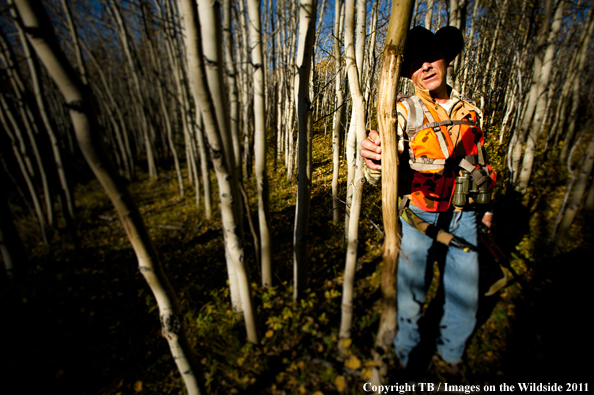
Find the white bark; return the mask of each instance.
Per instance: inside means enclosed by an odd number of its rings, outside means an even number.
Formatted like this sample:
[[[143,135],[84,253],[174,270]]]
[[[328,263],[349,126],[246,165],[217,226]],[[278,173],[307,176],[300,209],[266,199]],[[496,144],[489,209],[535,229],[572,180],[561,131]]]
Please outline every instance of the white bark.
[[[578,115],[580,91],[581,90],[585,75],[585,68],[588,61],[588,55],[591,55],[590,46],[594,32],[594,10],[592,6],[589,11],[588,21],[584,29],[584,33],[582,36],[578,58],[577,67],[573,75],[573,80],[571,104],[571,109],[568,116],[569,120],[569,124],[566,131],[564,139],[562,151],[560,156],[561,160],[565,159],[572,145],[572,141],[574,137]]]
[[[139,63],[134,57],[130,41],[128,37],[128,32],[119,7],[115,0],[108,0],[109,4],[108,9],[112,18],[116,24],[116,29],[123,48],[132,78],[135,94],[138,105],[137,111],[141,113],[140,117],[149,173],[151,179],[156,180],[158,176],[153,149],[153,139],[150,130],[147,111],[148,107],[142,92],[140,77],[141,71],[139,68]]]
[[[225,87],[223,83],[223,70],[221,22],[220,3],[209,0],[198,0],[199,18],[205,69],[208,84],[208,88],[211,93],[222,146],[224,152],[223,159],[226,164],[226,169],[233,174],[234,182],[229,184],[233,190],[233,194],[238,200],[231,206],[235,213],[235,217],[238,221],[237,227],[240,234],[242,233],[241,220],[242,211],[238,186],[238,174],[233,173],[237,169],[234,162],[234,151],[230,131],[228,104],[225,94]],[[236,265],[232,263],[234,259],[227,259],[227,265],[232,303],[235,311],[242,311],[242,303],[239,288]],[[196,101],[204,113],[203,102]],[[208,121],[204,119],[206,128]],[[207,137],[209,131],[205,130]]]
[[[583,163],[579,170],[579,173],[573,189],[571,198],[568,205],[563,214],[563,218],[559,226],[559,231],[558,240],[561,241],[566,239],[569,235],[569,231],[575,217],[585,196],[589,178],[594,167],[594,135],[592,137],[586,151]],[[593,122],[588,122],[589,127]]]
[[[545,48],[553,6],[553,0],[547,0],[545,15],[539,34],[539,38],[536,44],[531,88],[527,98],[528,100],[526,109],[523,115],[518,134],[518,138],[513,148],[512,165],[512,173],[511,178],[514,185],[518,180],[522,150],[528,134],[530,125],[532,121],[538,97],[537,97],[539,85],[540,74],[542,67]],[[520,192],[524,193],[525,189]]]
[[[427,0],[427,9],[425,17],[425,23],[424,27],[429,30],[431,30],[431,24],[433,13],[434,0]]]
[[[271,238],[269,228],[269,195],[268,178],[266,166],[266,119],[265,96],[265,83],[264,76],[265,66],[263,52],[259,0],[248,0],[249,32],[252,65],[254,69],[253,73],[254,85],[254,122],[255,126],[254,141],[255,168],[258,193],[258,216],[259,220],[262,286],[269,286],[272,282]]]
[[[345,2],[345,54],[352,104],[353,108],[359,104],[355,104],[355,94],[352,90],[352,78],[348,69],[350,60],[352,61],[356,72],[359,92],[361,92],[361,82],[363,59],[363,55],[365,51],[365,41],[364,37],[365,27],[360,27],[366,23],[365,0],[359,0],[356,8],[357,16],[356,26],[353,18],[353,32],[357,31],[356,49],[354,38],[352,44],[354,53],[351,56],[347,50],[348,48],[347,41],[351,40],[346,35],[348,21],[352,10],[352,17],[355,18],[355,9],[349,10],[348,3]],[[345,227],[345,238],[349,239],[350,226],[352,222],[351,213],[355,191],[355,181],[358,164],[357,164],[359,147],[357,142],[358,124],[359,120],[354,116],[363,114],[363,112],[352,110],[346,141],[347,173],[347,181]],[[363,34],[361,38],[361,30],[363,30]],[[355,7],[354,2],[351,6]]]
[[[556,50],[556,44],[562,21],[565,1],[561,0],[554,15],[551,30],[548,36],[547,44],[539,77],[537,89],[537,98],[534,113],[534,117],[526,144],[521,170],[518,176],[517,188],[521,193],[526,191],[531,177],[537,141],[545,112],[547,101],[547,95],[550,84],[550,78],[553,65],[553,60]]]
[[[354,10],[355,0],[346,0],[345,5],[345,46],[347,70],[353,106],[353,115],[351,119],[354,138],[353,140],[355,149],[353,186],[352,184],[353,195],[350,210],[348,232],[348,239],[345,269],[343,283],[343,291],[341,308],[342,312],[339,336],[343,338],[349,338],[352,324],[352,302],[353,298],[355,269],[357,258],[358,230],[364,180],[364,166],[363,159],[356,148],[366,136],[365,126],[366,122],[366,110],[365,101],[361,90],[358,70],[355,61],[354,25],[355,19]],[[357,41],[357,45],[364,45],[365,41]],[[364,4],[365,0],[358,0]]]
[[[240,203],[240,198],[236,192],[238,188],[232,184],[237,182],[232,173],[227,167],[225,159],[226,152],[222,143],[221,132],[218,125],[212,97],[209,91],[203,58],[196,3],[196,0],[180,0],[184,16],[183,21],[191,85],[196,103],[200,103],[204,120],[204,124],[211,152],[211,157],[219,186],[219,195],[227,257],[236,271],[248,340],[253,343],[258,343],[255,312],[251,298],[250,285],[245,266],[243,245],[240,235],[239,222],[234,206]]]

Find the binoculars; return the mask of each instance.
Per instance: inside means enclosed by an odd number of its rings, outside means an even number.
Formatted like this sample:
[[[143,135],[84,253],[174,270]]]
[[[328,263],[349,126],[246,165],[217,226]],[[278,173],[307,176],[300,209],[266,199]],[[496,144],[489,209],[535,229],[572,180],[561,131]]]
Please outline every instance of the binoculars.
[[[491,202],[491,195],[489,186],[490,182],[488,176],[481,185],[478,185],[467,170],[461,168],[460,175],[456,179],[453,197],[452,198],[452,204],[459,206],[465,206],[468,202],[468,198],[471,197],[476,203],[483,204],[487,204]],[[483,170],[479,170],[482,174],[486,176],[486,174]]]

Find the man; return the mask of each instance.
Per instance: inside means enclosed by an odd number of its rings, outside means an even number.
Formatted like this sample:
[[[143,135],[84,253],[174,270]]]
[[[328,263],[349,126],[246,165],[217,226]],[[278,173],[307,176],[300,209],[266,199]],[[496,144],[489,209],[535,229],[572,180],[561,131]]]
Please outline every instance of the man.
[[[411,79],[415,87],[415,95],[397,104],[400,163],[399,189],[403,192],[405,203],[413,214],[425,221],[447,231],[473,245],[477,245],[476,201],[487,203],[496,176],[485,161],[479,110],[445,83],[447,66],[463,49],[463,36],[457,28],[449,26],[434,33],[418,25],[409,32],[400,76]],[[449,247],[445,253],[443,280],[445,299],[437,347],[439,358],[445,361],[448,372],[455,373],[462,358],[466,342],[474,329],[478,304],[478,256],[476,252]],[[421,342],[418,324],[430,279],[425,273],[432,273],[432,267],[441,248],[437,246],[435,240],[422,233],[405,221],[402,221],[402,240],[398,268],[398,331],[394,344],[400,365],[406,368],[411,351]],[[365,160],[367,181],[377,185],[381,175],[381,142],[377,131],[371,131],[368,138],[361,143],[361,154]],[[492,214],[486,213],[482,222],[490,227]],[[468,198],[479,188],[483,194]]]

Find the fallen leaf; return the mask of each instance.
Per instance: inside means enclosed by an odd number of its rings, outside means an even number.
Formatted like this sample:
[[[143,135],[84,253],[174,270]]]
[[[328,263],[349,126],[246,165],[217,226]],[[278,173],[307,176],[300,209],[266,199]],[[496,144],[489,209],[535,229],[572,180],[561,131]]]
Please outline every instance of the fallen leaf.
[[[355,370],[359,369],[361,366],[361,362],[356,356],[352,355],[345,361],[345,367]]]
[[[338,392],[342,392],[345,390],[346,384],[345,378],[342,376],[337,376],[334,383],[336,387]]]

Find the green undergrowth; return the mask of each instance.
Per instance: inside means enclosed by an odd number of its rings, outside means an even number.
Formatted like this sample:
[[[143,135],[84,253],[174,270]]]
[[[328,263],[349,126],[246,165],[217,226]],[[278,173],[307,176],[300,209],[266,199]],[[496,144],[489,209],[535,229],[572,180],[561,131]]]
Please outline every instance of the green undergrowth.
[[[294,304],[292,284],[293,262],[292,246],[297,186],[296,175],[289,179],[280,159],[275,170],[269,157],[271,228],[273,244],[274,285],[262,288],[248,224],[244,223],[245,259],[250,276],[261,341],[258,345],[247,343],[242,316],[231,308],[216,185],[213,177],[213,220],[206,220],[190,185],[185,186],[186,195],[181,197],[174,172],[163,170],[156,182],[144,176],[128,185],[157,249],[165,271],[179,299],[187,333],[201,367],[208,394],[361,394],[371,374],[373,346],[380,316],[381,230],[381,190],[366,184],[360,226],[353,327],[343,355],[338,352],[342,286],[345,257],[344,209],[339,224],[332,223],[331,171],[331,136],[317,133],[313,145],[313,181],[308,240],[308,288],[303,299]],[[57,230],[48,247],[40,242],[35,222],[22,213],[17,223],[30,255],[17,281],[1,289],[1,305],[14,324],[2,326],[3,339],[10,339],[4,347],[16,360],[8,374],[24,386],[33,386],[43,394],[184,394],[182,382],[160,331],[158,311],[153,295],[137,269],[136,260],[113,207],[95,180],[76,187],[78,211],[78,243],[67,231]],[[511,226],[502,220],[494,229],[494,236],[508,255],[519,280],[490,297],[482,296],[478,327],[470,340],[463,364],[463,383],[483,385],[517,379],[537,379],[552,371],[545,364],[566,355],[555,340],[566,334],[562,324],[546,328],[547,308],[537,303],[542,300],[560,310],[564,300],[555,299],[555,293],[566,294],[573,279],[557,264],[579,254],[580,242],[556,250],[546,240],[555,209],[562,196],[561,187],[537,181],[531,196],[543,196],[520,202],[514,215],[502,211],[502,217],[522,222]],[[435,337],[430,327],[438,325],[439,281],[433,280],[425,308],[424,349],[430,357]],[[481,260],[481,291],[503,275],[496,263],[486,258]],[[429,383],[447,380],[437,368],[424,366],[415,378]],[[254,177],[245,182],[253,220],[257,227],[257,195]],[[39,373],[37,384],[25,383],[28,371]],[[341,172],[341,197],[345,191],[344,163]],[[565,262],[565,268],[578,269],[577,262]],[[580,345],[578,336],[569,343]],[[526,368],[529,362],[539,368]],[[571,294],[584,297],[579,290]]]

